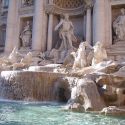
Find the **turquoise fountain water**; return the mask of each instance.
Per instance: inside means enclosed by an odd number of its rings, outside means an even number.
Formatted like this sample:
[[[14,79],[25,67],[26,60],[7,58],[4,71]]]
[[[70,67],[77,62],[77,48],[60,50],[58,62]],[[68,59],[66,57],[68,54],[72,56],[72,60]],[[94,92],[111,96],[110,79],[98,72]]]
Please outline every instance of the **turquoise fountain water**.
[[[38,103],[30,102],[32,103],[26,102],[15,102],[1,101],[0,104],[0,125],[125,125],[125,117],[108,117],[100,115],[84,113],[78,113],[66,112],[62,110],[62,108],[63,104],[53,103]]]

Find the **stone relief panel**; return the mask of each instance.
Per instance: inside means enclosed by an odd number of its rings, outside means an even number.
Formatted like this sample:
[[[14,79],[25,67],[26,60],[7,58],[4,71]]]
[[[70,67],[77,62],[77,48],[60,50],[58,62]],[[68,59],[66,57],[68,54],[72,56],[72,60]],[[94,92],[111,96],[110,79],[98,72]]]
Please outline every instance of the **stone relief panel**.
[[[112,10],[112,31],[113,43],[122,42],[124,41],[125,43],[125,6],[115,6],[117,7],[113,7]]]
[[[34,0],[22,0],[21,2],[21,6],[24,7],[32,6],[34,4]]]

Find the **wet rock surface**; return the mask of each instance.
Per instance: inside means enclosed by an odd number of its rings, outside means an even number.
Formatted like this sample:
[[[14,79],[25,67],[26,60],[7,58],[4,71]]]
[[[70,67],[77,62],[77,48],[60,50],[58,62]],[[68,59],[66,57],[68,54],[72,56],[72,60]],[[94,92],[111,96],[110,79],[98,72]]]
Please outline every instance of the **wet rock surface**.
[[[102,110],[100,113],[101,114],[107,115],[111,115],[120,116],[125,115],[125,107],[121,107],[119,108],[115,106],[108,106],[110,107],[106,107],[103,109]]]

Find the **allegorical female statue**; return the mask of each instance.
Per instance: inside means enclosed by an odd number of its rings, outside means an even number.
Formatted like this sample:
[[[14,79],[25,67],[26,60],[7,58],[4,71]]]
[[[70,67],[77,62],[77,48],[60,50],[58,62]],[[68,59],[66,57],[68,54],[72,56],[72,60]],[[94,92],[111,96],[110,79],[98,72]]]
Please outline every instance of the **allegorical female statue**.
[[[22,41],[22,47],[27,48],[25,47],[30,47],[32,38],[32,29],[29,21],[27,21],[26,24],[26,26],[24,26],[23,30],[20,35],[20,37]]]
[[[125,10],[123,7],[121,10],[121,15],[119,15],[113,23],[113,28],[116,36],[116,40],[119,41],[125,41]]]

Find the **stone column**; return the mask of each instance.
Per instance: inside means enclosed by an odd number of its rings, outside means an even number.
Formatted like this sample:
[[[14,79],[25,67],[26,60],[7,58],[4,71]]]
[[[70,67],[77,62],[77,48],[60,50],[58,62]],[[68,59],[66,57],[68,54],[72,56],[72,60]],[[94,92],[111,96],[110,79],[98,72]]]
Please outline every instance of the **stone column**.
[[[105,0],[95,0],[93,14],[94,19],[93,22],[93,39],[94,43],[98,41],[103,42],[105,42],[105,6],[104,8],[105,4]]]
[[[47,49],[48,51],[52,49],[52,43],[53,29],[53,14],[49,14],[49,18],[48,27],[48,36],[47,45]]]
[[[16,23],[17,19],[17,0],[9,0],[9,6],[8,11],[7,24],[6,35],[5,48],[5,52],[9,52],[12,51],[15,45],[14,46],[15,40],[16,29],[16,25],[17,21]]]
[[[87,8],[87,12],[86,21],[86,41],[90,43],[91,45],[91,8],[89,8],[91,7]]]
[[[50,11],[49,16],[48,27],[48,31],[47,44],[47,49],[49,52],[52,48],[52,44],[53,30],[53,15]],[[52,5],[53,5],[53,0],[49,0],[49,4]]]
[[[43,35],[46,29],[45,26],[45,22],[47,22],[45,15],[45,13],[44,6],[46,1],[44,0],[35,0],[35,11],[33,19],[33,31],[32,35],[33,33],[32,40],[32,50],[39,51],[45,51],[46,47],[46,42],[45,35]]]
[[[106,32],[105,42],[105,46],[108,47],[112,45],[112,14],[111,1],[107,0],[105,2],[105,16],[106,18],[105,25],[106,23],[105,28],[106,26],[105,30],[106,28],[105,34]]]
[[[86,15],[85,13],[83,20],[83,37],[85,41],[86,39]]]

